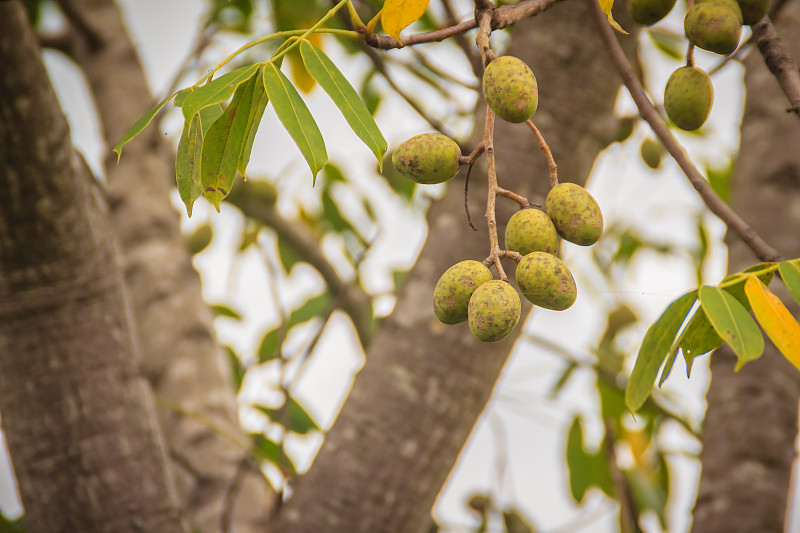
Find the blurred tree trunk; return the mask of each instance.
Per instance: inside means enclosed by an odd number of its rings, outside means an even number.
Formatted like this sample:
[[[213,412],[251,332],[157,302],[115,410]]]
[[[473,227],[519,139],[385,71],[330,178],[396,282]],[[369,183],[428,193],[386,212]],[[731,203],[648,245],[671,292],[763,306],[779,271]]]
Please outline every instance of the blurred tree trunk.
[[[734,373],[735,356],[727,347],[717,350],[711,357],[712,379],[708,396],[708,409],[703,431],[702,473],[698,498],[694,511],[694,531],[705,533],[783,532],[797,430],[798,402],[800,398],[800,375],[768,340],[766,351],[762,358],[746,365],[739,373]],[[800,212],[797,208],[800,198],[800,124],[796,114],[786,113],[786,98],[756,49],[745,60],[746,69],[745,82],[747,95],[739,155],[733,179],[733,207],[788,258],[800,257]],[[787,1],[776,24],[779,33],[795,58],[800,57],[800,3]],[[738,238],[730,237],[729,271],[734,272],[753,264],[757,260]],[[782,290],[782,284],[776,279],[771,288],[775,291]],[[780,295],[783,302],[792,301],[785,289]]]
[[[310,471],[298,480],[293,495],[282,511],[275,531],[296,533],[421,532],[431,522],[430,509],[484,407],[521,328],[499,343],[481,343],[473,338],[466,325],[446,326],[438,322],[432,311],[432,291],[439,276],[450,266],[464,259],[483,260],[488,254],[488,237],[483,213],[486,205],[485,171],[479,168],[473,170],[469,197],[474,224],[481,230],[475,234],[465,222],[462,173],[444,197],[429,210],[429,237],[415,266],[400,291],[395,311],[383,323],[368,347],[366,364],[356,379],[352,390]],[[514,27],[510,53],[529,63],[539,82],[540,102],[534,120],[548,140],[564,181],[585,182],[597,154],[613,140],[617,125],[612,112],[620,81],[607,73],[613,68],[605,55],[596,53],[603,46],[594,32],[575,32],[574,28],[593,24],[585,2],[566,2]],[[541,205],[548,189],[548,169],[536,139],[524,125],[513,125],[498,119],[495,142],[500,184],[528,197],[533,203]],[[497,218],[500,235],[516,204],[499,197]],[[482,131],[484,113],[478,110],[475,131]],[[513,264],[504,265],[513,275]],[[630,47],[636,39],[625,40]]]
[[[102,192],[70,142],[69,131],[41,59],[41,53],[21,1],[0,2],[0,184],[5,196],[0,214],[0,404],[3,425],[26,512],[25,527],[32,532],[134,533],[143,531],[184,532],[170,478],[150,391],[140,372],[138,348],[132,331],[114,239],[106,220],[107,211]]]

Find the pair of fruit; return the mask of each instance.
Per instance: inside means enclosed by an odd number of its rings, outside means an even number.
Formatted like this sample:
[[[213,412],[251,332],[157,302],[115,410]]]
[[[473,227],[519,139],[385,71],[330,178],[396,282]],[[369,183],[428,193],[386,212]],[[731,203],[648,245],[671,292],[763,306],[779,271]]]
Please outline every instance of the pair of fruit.
[[[726,54],[731,52],[738,43],[742,24],[747,25],[755,24],[766,14],[770,0],[701,0],[688,10],[684,22],[685,33],[691,42],[701,48],[712,51],[718,47],[725,51],[716,53]],[[675,5],[676,0],[629,0],[627,6],[633,21],[643,25],[652,25],[666,17]],[[735,15],[738,11],[738,25],[731,16],[731,11]],[[705,43],[714,48],[706,48]]]

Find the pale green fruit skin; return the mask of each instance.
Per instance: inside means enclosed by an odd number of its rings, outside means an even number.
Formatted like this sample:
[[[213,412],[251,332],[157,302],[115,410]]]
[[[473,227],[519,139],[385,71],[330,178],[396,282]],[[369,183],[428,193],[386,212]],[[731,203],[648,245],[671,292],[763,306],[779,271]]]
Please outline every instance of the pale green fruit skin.
[[[738,45],[740,38],[743,19],[741,9],[735,1],[709,0],[695,5],[688,9],[684,21],[684,30],[689,41],[698,47],[718,54],[725,55],[734,51]]]
[[[553,255],[542,252],[534,252],[525,256],[517,266],[515,277],[522,294],[535,305],[552,310],[564,310],[572,306],[577,297],[577,289],[573,276],[563,261]]]
[[[627,7],[632,19],[639,24],[649,26],[663,19],[671,11],[677,0],[628,0]]]
[[[743,24],[748,25],[752,25],[756,23],[764,17],[768,10],[770,1],[768,0],[737,0],[742,13]]]
[[[701,127],[708,117],[713,101],[713,88],[709,76],[703,71],[695,67],[684,66],[676,70],[667,81],[664,94],[664,104],[667,114],[672,122],[678,127],[686,131],[692,131]]]
[[[479,286],[475,291],[470,299],[468,309],[468,322],[470,330],[475,337],[484,342],[493,342],[498,341],[507,336],[518,323],[521,311],[521,304],[519,296],[516,291],[509,283],[499,280],[491,280]]]
[[[664,150],[663,145],[654,139],[647,137],[642,143],[640,147],[640,156],[649,168],[656,169],[660,166]]]
[[[516,212],[508,221],[505,232],[505,243],[506,249],[518,252],[523,256],[534,251],[542,251],[553,254],[558,251],[558,233],[551,219],[542,210],[529,208]]]
[[[420,184],[435,184],[444,182],[455,176],[459,168],[459,159],[461,151],[457,143],[445,135],[434,133],[425,133],[410,138],[395,149],[392,155],[392,164],[399,173]]]
[[[480,262],[472,260],[466,260],[450,267],[439,279],[433,293],[433,303],[434,313],[440,321],[446,324],[455,324],[467,320],[469,301],[475,290],[482,284],[492,280],[492,275],[489,269]]]
[[[488,105],[497,116],[512,123],[522,123],[531,118],[538,106],[538,86],[534,75],[530,68],[521,60],[512,56],[501,56],[491,62],[486,68],[483,78],[483,94]]]
[[[546,212],[553,222],[560,236],[570,242],[583,246],[593,245],[600,238],[603,228],[603,220],[602,213],[595,199],[582,187],[573,183],[561,183],[550,190],[546,199]]]

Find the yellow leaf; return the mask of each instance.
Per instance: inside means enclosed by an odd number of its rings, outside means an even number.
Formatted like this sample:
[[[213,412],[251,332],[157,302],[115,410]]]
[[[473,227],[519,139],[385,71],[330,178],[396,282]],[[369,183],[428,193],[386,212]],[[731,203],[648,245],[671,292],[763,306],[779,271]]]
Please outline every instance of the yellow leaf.
[[[800,370],[800,325],[779,299],[755,276],[749,276],[745,284],[745,293],[752,307],[753,312],[770,339],[785,357]]]
[[[384,30],[387,34],[393,37],[401,43],[400,32],[405,28],[420,18],[425,12],[430,0],[386,0],[383,6],[381,14],[381,23]]]
[[[611,11],[615,0],[598,0],[600,6],[602,11],[607,15],[609,22],[613,28],[620,32],[624,34],[628,34],[614,19]]]

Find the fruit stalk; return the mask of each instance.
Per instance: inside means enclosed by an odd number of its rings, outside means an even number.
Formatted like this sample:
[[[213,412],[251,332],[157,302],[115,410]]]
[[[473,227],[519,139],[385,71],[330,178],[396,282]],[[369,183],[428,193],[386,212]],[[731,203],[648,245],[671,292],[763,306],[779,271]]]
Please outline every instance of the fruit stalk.
[[[484,263],[493,264],[495,267],[501,280],[507,282],[508,278],[501,263],[499,240],[497,231],[496,212],[496,195],[499,188],[496,173],[493,139],[494,133],[494,121],[495,117],[493,112],[487,105],[483,144],[484,143],[487,160],[488,189],[487,194],[487,206],[485,214],[488,226],[490,245],[490,255]]]
[[[550,149],[543,136],[531,119],[527,119],[526,123],[534,133],[538,140],[541,148],[544,153],[547,160],[549,169],[550,185],[551,188],[556,187],[559,183],[557,173],[557,165]]]

